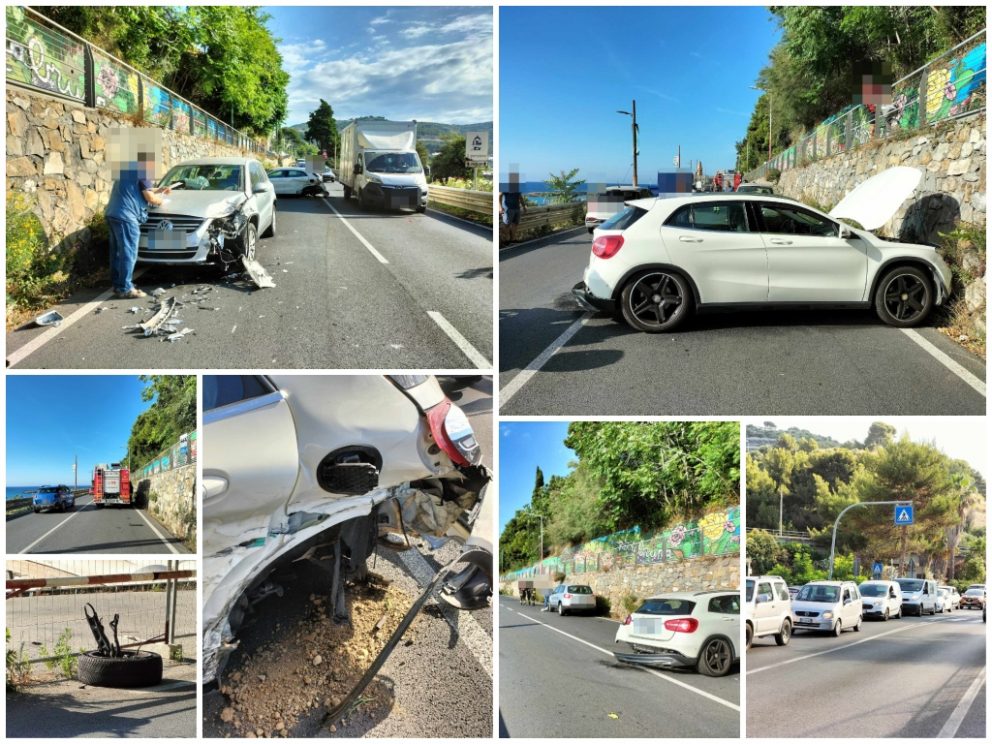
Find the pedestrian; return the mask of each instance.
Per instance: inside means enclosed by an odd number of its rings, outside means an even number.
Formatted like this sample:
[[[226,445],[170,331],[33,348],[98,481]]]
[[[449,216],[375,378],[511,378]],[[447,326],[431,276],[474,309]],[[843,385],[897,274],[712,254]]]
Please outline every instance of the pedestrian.
[[[526,213],[526,206],[522,194],[518,191],[509,191],[500,193],[500,214],[501,220],[508,230],[509,238],[510,243],[516,242],[516,234],[519,224],[522,211]]]
[[[109,232],[111,281],[114,292],[118,298],[131,299],[146,297],[146,293],[135,287],[132,281],[133,271],[137,260],[140,225],[148,220],[148,206],[161,206],[164,202],[163,195],[172,194],[169,187],[155,188],[153,182],[155,171],[156,154],[149,146],[139,149],[135,158],[114,165],[114,180],[105,214]]]
[[[541,611],[544,612],[550,612],[550,591],[546,589],[542,591],[544,591],[543,600],[544,605]]]

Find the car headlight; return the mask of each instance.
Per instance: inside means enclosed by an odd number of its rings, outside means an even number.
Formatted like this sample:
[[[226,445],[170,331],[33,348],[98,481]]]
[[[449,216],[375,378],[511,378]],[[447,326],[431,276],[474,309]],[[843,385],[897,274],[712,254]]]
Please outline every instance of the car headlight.
[[[382,182],[381,177],[375,174],[367,174],[367,180],[372,183],[380,184],[381,186]]]
[[[827,611],[823,613],[822,614],[822,618],[825,619],[832,619],[834,615],[831,611]]]
[[[235,210],[230,213],[222,217],[216,218],[210,227],[223,233],[226,238],[235,238],[239,236],[243,230],[247,222],[247,216],[240,210]]]

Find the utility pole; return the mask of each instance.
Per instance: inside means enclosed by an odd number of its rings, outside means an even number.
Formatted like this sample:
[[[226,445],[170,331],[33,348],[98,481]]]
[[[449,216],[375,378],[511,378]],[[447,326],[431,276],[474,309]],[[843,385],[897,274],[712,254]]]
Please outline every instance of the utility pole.
[[[638,152],[637,147],[638,127],[636,119],[636,99],[632,101],[632,109],[630,112],[621,110],[617,110],[618,113],[632,117],[632,131],[633,153],[633,176],[632,185],[635,189],[638,185],[638,175],[637,160]]]

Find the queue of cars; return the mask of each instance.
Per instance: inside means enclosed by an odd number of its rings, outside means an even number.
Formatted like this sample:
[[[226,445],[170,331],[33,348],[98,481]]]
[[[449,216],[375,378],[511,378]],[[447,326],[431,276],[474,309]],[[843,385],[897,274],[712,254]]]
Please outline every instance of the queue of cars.
[[[858,584],[852,581],[819,580],[806,583],[792,598],[783,578],[776,576],[750,576],[746,578],[745,603],[745,630],[746,648],[750,648],[755,638],[773,636],[778,645],[786,645],[796,630],[825,632],[838,636],[846,630],[860,631],[864,620],[869,617],[884,621],[901,618],[906,614],[921,615],[952,611],[957,608],[974,607],[985,611],[985,586],[981,584],[971,585],[962,596],[951,586],[937,584],[934,579],[900,578],[892,580],[868,580]]]

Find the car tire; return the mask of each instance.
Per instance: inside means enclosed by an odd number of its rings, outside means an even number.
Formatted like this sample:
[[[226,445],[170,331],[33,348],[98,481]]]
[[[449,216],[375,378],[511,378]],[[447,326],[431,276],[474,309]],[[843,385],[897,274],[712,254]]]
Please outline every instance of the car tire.
[[[729,673],[733,663],[733,651],[730,642],[723,638],[714,638],[707,641],[703,646],[697,661],[697,671],[702,674],[713,677],[724,676]]]
[[[346,185],[343,185],[343,195],[345,200],[351,199],[352,195],[352,188]]]
[[[38,508],[33,507],[33,511],[36,515],[37,514],[40,512],[40,509]]]
[[[417,206],[416,209],[417,212],[422,214],[426,212],[427,208],[426,206]]]
[[[777,646],[784,646],[788,644],[792,634],[792,624],[790,619],[786,618],[783,622],[779,633],[774,636]]]
[[[746,649],[748,650],[751,648],[753,640],[753,629],[749,622],[746,626]]]
[[[95,508],[100,509],[104,508],[105,504],[101,503],[96,503],[94,504]]]
[[[559,601],[558,608],[558,612],[559,616],[565,616],[566,612],[564,607],[562,603],[560,602]]]
[[[365,195],[365,189],[360,189],[357,194],[358,198],[359,207],[364,210],[370,209],[370,206],[366,196]]]
[[[913,327],[923,322],[933,308],[934,300],[934,290],[931,280],[924,271],[914,266],[901,266],[888,271],[877,285],[874,301],[876,312],[880,319],[888,325],[903,328]]]
[[[257,226],[254,221],[249,221],[239,242],[238,248],[240,256],[252,260],[256,258],[257,240]]]
[[[890,618],[890,616],[888,608],[886,608],[883,614],[882,618],[883,622],[887,622]]]
[[[840,637],[843,631],[842,621],[838,620],[833,627],[832,632],[835,637]]]
[[[853,629],[856,632],[860,632],[862,627],[863,617],[859,615],[859,618]]]
[[[266,231],[262,234],[261,238],[269,238],[274,237],[276,233],[277,223],[277,214],[275,208],[273,207],[272,219],[270,224]]]
[[[692,306],[691,290],[687,281],[677,273],[664,270],[655,270],[642,273],[634,277],[625,285],[621,294],[621,310],[624,320],[633,328],[642,332],[653,333],[669,331],[681,324],[691,312]]]
[[[79,682],[93,686],[119,688],[137,688],[153,686],[161,683],[163,674],[163,661],[161,656],[151,652],[139,650],[135,651],[123,651],[121,657],[106,657],[96,651],[87,652],[78,656],[77,678]]]

